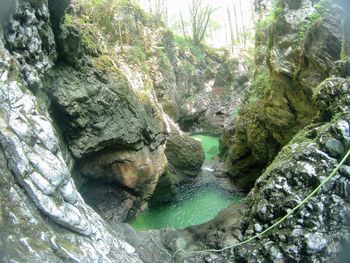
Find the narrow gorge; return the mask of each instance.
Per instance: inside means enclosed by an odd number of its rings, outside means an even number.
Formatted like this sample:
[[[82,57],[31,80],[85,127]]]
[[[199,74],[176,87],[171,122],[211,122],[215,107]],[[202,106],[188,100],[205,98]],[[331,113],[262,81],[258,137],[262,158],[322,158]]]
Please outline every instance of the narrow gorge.
[[[349,0],[268,0],[215,2],[218,8],[200,0],[189,0],[191,21],[184,21],[182,12],[176,26],[171,25],[173,6],[166,1],[148,1],[113,0],[0,0],[0,262],[86,262],[151,263],[184,262],[188,263],[269,262],[350,262],[350,158],[342,160],[350,150],[350,6]],[[225,25],[226,43],[231,32],[231,44],[221,48],[212,46],[209,40],[219,42],[218,26],[210,15],[220,11],[228,15],[230,26]],[[327,181],[313,196],[308,194]],[[209,26],[208,32],[201,32],[201,26]],[[252,29],[248,27],[248,14],[251,18]],[[197,27],[195,19],[202,19]]]

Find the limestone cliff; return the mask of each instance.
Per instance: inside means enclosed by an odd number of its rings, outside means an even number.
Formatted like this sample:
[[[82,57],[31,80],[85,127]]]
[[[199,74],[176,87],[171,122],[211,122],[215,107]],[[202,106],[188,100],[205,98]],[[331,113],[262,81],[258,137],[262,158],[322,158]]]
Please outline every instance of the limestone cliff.
[[[126,243],[125,239],[132,243],[142,243],[146,237],[136,234],[132,240],[128,239],[128,234],[120,235],[104,219],[120,222],[145,204],[154,191],[160,177],[166,173],[168,162],[164,151],[167,139],[171,131],[168,118],[157,101],[150,75],[140,69],[144,64],[127,60],[136,58],[130,55],[133,49],[131,42],[153,34],[142,35],[139,26],[149,23],[153,25],[152,18],[147,19],[143,12],[128,3],[97,5],[98,8],[106,8],[117,17],[124,15],[122,21],[126,24],[132,18],[129,30],[135,30],[133,38],[122,37],[130,42],[119,43],[113,34],[115,27],[106,28],[109,24],[101,20],[105,11],[89,6],[91,1],[49,1],[41,0],[25,1],[1,1],[0,48],[0,167],[2,175],[0,181],[0,262],[151,262],[154,257],[160,262],[166,262],[170,260],[168,251],[153,248],[161,245],[151,245],[141,250]],[[157,244],[161,244],[159,232],[150,237]],[[101,201],[101,196],[110,201],[107,207]],[[123,231],[130,234],[133,230],[120,226]],[[95,212],[85,201],[94,205]],[[198,156],[204,156],[200,148]]]
[[[0,225],[1,229],[0,246],[1,261],[8,262],[16,261],[23,262],[49,262],[101,260],[127,262],[141,262],[133,247],[117,238],[98,215],[84,202],[73,182],[66,157],[62,150],[53,122],[42,99],[43,85],[42,80],[45,74],[53,65],[57,55],[55,47],[54,35],[49,24],[50,15],[46,1],[8,1],[9,12],[1,29],[0,47],[1,65],[0,69],[1,105],[0,133],[1,185],[0,198],[1,202]]]
[[[344,32],[342,21],[348,12],[345,2],[339,1],[333,4],[329,1],[322,1],[316,4],[315,1],[277,1],[266,11],[262,11],[264,2],[258,1],[261,14],[260,21],[257,26],[255,62],[256,66],[253,79],[253,89],[245,105],[236,119],[234,126],[227,130],[223,137],[223,155],[232,177],[244,189],[249,190],[261,172],[273,159],[281,148],[301,129],[312,122],[316,115],[316,108],[311,98],[318,84],[335,73],[341,60],[341,54]]]
[[[233,206],[224,211],[212,222],[200,227],[192,227],[199,240],[205,240],[209,246],[221,248],[247,239],[265,230],[298,204],[322,182],[333,170],[350,147],[350,117],[349,112],[350,84],[348,79],[336,77],[326,79],[316,88],[313,102],[319,113],[316,122],[303,128],[279,153],[272,163],[258,180],[243,204]],[[348,251],[350,234],[349,229],[349,212],[350,206],[348,189],[350,184],[349,175],[349,159],[338,173],[312,198],[279,226],[260,238],[233,249],[228,249],[221,254],[223,261],[236,260],[248,262],[347,262],[349,258]]]
[[[348,69],[349,53],[347,49],[348,37],[348,20],[350,9],[348,1],[321,1],[317,4],[313,1],[276,1],[272,9],[272,15],[264,18],[268,26],[259,28],[257,38],[256,70],[253,82],[254,88],[250,98],[238,116],[234,127],[225,134],[226,160],[231,169],[233,179],[248,190],[254,185],[243,204],[232,205],[211,222],[191,228],[198,240],[205,241],[209,247],[219,249],[248,239],[260,233],[276,222],[297,205],[323,181],[334,170],[350,147],[349,118],[349,73]],[[349,258],[349,196],[347,190],[350,184],[349,177],[349,159],[337,174],[312,198],[277,227],[259,238],[235,248],[228,248],[220,253],[220,259],[227,262],[347,262]],[[206,256],[196,256],[197,260],[203,260]],[[262,4],[271,1],[256,1]]]

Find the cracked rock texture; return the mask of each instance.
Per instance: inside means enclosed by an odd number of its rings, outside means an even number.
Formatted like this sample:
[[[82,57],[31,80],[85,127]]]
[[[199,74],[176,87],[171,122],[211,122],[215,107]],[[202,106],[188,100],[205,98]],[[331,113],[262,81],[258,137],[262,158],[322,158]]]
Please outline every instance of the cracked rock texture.
[[[223,158],[233,180],[247,192],[253,187],[255,181],[267,165],[271,163],[281,148],[289,142],[297,132],[312,122],[316,115],[317,109],[312,99],[312,95],[319,84],[328,77],[335,75],[341,76],[339,64],[343,66],[341,71],[346,72],[346,61],[342,47],[346,41],[346,29],[342,25],[343,20],[349,12],[346,1],[337,1],[333,3],[326,1],[315,2],[307,0],[293,0],[289,1],[276,1],[273,6],[262,1],[256,1],[260,17],[257,25],[255,62],[256,66],[252,82],[253,87],[252,91],[235,120],[233,126],[229,127],[224,134],[222,141]]]
[[[49,13],[46,1],[15,1],[8,23],[5,24],[0,41],[1,66],[0,71],[0,107],[1,111],[0,128],[1,192],[0,196],[1,204],[1,245],[0,253],[1,261],[10,262],[27,262],[100,261],[141,262],[133,247],[116,237],[103,221],[83,200],[77,190],[68,167],[64,160],[55,129],[45,106],[33,93],[42,87],[41,78],[52,65],[56,55],[52,31],[48,25]]]
[[[196,237],[211,247],[221,248],[237,243],[262,232],[285,215],[288,211],[296,206],[324,180],[329,176],[343,157],[346,151],[350,149],[350,130],[349,99],[348,101],[350,83],[348,79],[338,78],[329,78],[318,86],[314,96],[314,104],[318,105],[319,113],[317,120],[300,131],[279,153],[263,174],[256,182],[254,187],[249,193],[244,203],[234,205],[221,212],[217,218],[203,226],[191,227]],[[233,249],[228,249],[219,254],[221,262],[347,262],[349,258],[347,250],[350,244],[349,218],[350,202],[349,189],[350,185],[349,168],[349,158],[332,179],[322,187],[320,191],[304,205],[296,211],[280,225],[258,239]]]
[[[0,207],[0,262],[152,262],[139,248],[135,249],[126,239],[136,245],[147,242],[145,237],[122,225],[113,228],[106,220],[116,208],[96,204],[98,215],[83,199],[76,185],[84,190],[84,185],[94,180],[99,180],[96,185],[105,187],[87,193],[87,195],[101,193],[105,195],[114,184],[113,190],[122,189],[122,194],[109,195],[111,205],[120,198],[124,201],[119,205],[126,211],[117,215],[115,223],[127,218],[131,210],[140,208],[153,193],[160,177],[165,171],[168,162],[164,152],[166,140],[170,130],[166,115],[162,111],[152,90],[144,89],[144,85],[131,71],[126,62],[98,57],[102,50],[94,52],[87,48],[84,36],[75,26],[62,24],[69,1],[52,1],[38,0],[26,1],[1,1],[0,48]],[[160,262],[170,262],[170,254],[165,249],[155,250],[150,247],[144,249]],[[147,237],[163,248],[161,233],[155,232]],[[133,239],[128,238],[132,232]]]

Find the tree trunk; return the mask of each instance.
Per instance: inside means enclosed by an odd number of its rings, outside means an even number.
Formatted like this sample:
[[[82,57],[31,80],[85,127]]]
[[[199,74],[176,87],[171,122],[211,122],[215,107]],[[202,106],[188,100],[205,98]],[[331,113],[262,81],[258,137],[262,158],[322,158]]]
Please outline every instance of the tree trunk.
[[[165,0],[164,9],[164,20],[166,25],[168,25],[168,18],[169,20],[168,13],[168,0]]]
[[[149,2],[149,11],[151,15],[152,13],[152,0],[147,1]]]
[[[227,8],[227,12],[229,24],[230,33],[231,41],[231,50],[233,51],[234,40],[234,36],[233,32],[232,23],[230,11],[228,7]]]
[[[118,23],[118,30],[120,41],[121,52],[123,52],[123,41],[121,27],[120,22],[121,22],[119,19],[117,25]]]
[[[182,28],[183,34],[185,37],[188,37],[185,27],[184,21],[181,12],[180,15],[180,19]]]
[[[225,21],[224,25],[225,39],[226,46],[229,46],[228,39],[227,29],[227,25]]]
[[[237,14],[236,10],[235,1],[233,1],[233,7],[234,15],[235,23],[236,33],[237,39],[240,44],[241,41],[240,34],[238,24]]]
[[[343,40],[341,54],[342,59],[344,59],[350,57],[350,15],[346,17],[345,17],[342,23],[343,25],[343,36],[344,34]]]
[[[242,26],[243,40],[243,44],[245,48],[246,46],[246,34],[244,22],[243,12],[242,7],[241,0],[239,0],[239,4],[241,17]]]

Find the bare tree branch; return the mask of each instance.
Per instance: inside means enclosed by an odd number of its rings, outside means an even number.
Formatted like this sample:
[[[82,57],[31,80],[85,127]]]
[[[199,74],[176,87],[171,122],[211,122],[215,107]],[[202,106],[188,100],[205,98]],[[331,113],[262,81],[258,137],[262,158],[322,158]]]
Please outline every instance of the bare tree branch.
[[[192,40],[195,45],[199,45],[204,39],[207,30],[211,15],[217,9],[215,9],[208,5],[207,4],[204,8],[202,0],[191,0],[191,3],[189,9],[191,18],[192,34]]]

